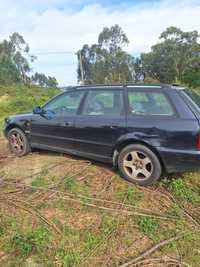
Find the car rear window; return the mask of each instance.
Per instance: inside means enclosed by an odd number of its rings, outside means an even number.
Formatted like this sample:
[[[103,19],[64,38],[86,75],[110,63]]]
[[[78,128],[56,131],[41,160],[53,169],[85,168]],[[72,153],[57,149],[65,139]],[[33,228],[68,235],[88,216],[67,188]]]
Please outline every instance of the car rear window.
[[[183,96],[183,98],[192,110],[197,117],[199,117],[200,115],[200,96],[193,91],[194,90],[189,89],[185,89],[180,91],[182,96]]]
[[[174,115],[174,110],[170,102],[164,93],[160,92],[144,91],[130,91],[132,90],[128,91],[129,107],[131,114],[136,115],[159,115],[170,116]]]
[[[183,92],[186,96],[190,98],[190,99],[196,107],[198,107],[199,110],[200,108],[200,96],[193,91],[189,89],[185,89],[184,91],[183,89]]]

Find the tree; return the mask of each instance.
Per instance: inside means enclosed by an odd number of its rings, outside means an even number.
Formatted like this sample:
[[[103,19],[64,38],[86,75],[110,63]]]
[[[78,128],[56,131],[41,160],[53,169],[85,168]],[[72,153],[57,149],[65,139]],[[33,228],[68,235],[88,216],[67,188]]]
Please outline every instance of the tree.
[[[98,43],[90,46],[85,44],[82,49],[78,51],[77,56],[78,54],[78,81],[81,81],[83,75],[84,83],[103,83],[124,82],[133,81],[135,77],[134,64],[134,58],[129,54],[122,49],[124,46],[128,45],[129,41],[125,34],[119,26],[115,25],[110,28],[105,27],[98,37]]]
[[[45,75],[41,73],[36,72],[31,78],[32,83],[33,83],[40,86],[45,87],[57,87],[58,85],[58,83],[55,77],[52,77],[48,76],[48,77]]]
[[[10,37],[8,41],[4,40],[0,45],[0,83],[10,83],[21,82],[25,83],[29,80],[28,75],[31,69],[29,63],[29,61],[33,61],[34,57],[29,54],[29,47],[26,43],[21,35],[17,33],[13,33]]]
[[[195,69],[199,69],[200,65],[200,46],[198,42],[199,35],[197,31],[184,32],[180,29],[176,27],[169,27],[161,34],[160,38],[160,42],[153,46],[150,53],[145,53],[141,54],[141,59],[143,67],[143,72],[145,76],[160,80],[162,82],[169,82],[169,83],[181,81],[181,82],[185,80],[185,76]]]
[[[31,70],[30,63],[36,58],[29,54],[29,47],[22,36],[18,33],[14,33],[9,37],[9,41],[5,40],[0,43],[0,84],[19,83],[33,83],[41,86],[48,87],[57,87],[58,84],[56,79],[53,77],[48,76],[48,77],[43,74],[36,73],[30,77]]]

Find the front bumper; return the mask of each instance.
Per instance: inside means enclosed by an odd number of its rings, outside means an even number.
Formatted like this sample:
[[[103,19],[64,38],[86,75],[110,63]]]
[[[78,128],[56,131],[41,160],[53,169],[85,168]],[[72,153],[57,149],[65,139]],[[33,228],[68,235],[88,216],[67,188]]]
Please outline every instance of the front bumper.
[[[4,123],[2,131],[4,136],[7,138],[7,133],[6,128],[7,130],[7,125],[5,124]]]
[[[183,172],[186,171],[196,170],[200,169],[200,151],[196,150],[192,151],[184,150],[178,150],[161,148],[159,149],[159,153],[164,164],[165,169],[167,173]]]

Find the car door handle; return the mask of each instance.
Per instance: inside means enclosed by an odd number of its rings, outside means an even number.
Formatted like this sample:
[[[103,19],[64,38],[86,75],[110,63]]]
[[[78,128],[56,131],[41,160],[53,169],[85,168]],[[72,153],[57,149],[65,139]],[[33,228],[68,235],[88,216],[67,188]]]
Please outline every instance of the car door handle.
[[[73,122],[65,122],[65,124],[64,122],[65,126],[72,126],[73,124]]]
[[[113,129],[115,129],[119,127],[116,125],[110,125],[112,126],[108,126],[108,128]]]
[[[64,122],[59,124],[62,126],[72,126],[73,124],[73,122]]]

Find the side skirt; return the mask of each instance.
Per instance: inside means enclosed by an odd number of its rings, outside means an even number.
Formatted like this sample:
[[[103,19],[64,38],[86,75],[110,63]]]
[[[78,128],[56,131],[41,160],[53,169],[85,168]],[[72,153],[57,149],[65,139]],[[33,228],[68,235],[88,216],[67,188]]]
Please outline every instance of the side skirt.
[[[36,143],[32,143],[31,146],[33,148],[37,148],[39,149],[52,151],[64,153],[80,157],[87,158],[93,160],[102,162],[107,163],[113,163],[113,159],[109,157],[106,157],[104,156],[91,153],[80,152],[80,151],[69,149],[62,148],[50,146]]]

